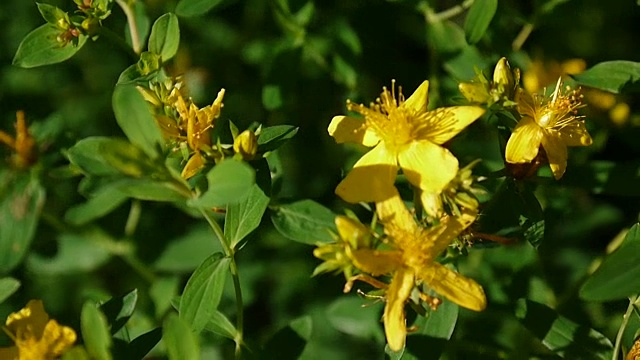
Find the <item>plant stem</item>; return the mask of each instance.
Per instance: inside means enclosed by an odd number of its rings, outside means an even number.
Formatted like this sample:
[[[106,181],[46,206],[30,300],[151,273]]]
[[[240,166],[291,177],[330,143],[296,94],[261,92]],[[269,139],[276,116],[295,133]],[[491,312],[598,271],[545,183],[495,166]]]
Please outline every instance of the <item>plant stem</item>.
[[[636,301],[638,300],[638,295],[629,298],[629,305],[623,317],[623,319],[617,334],[613,353],[612,360],[617,360],[621,346],[622,338],[623,335],[635,306]]]
[[[140,218],[141,210],[141,205],[139,200],[133,199],[131,205],[130,211],[125,226],[124,233],[125,237],[132,237],[136,229]]]
[[[127,19],[129,27],[131,38],[133,50],[136,55],[139,55],[141,51],[141,45],[140,36],[138,31],[137,22],[133,8],[127,1],[123,0],[115,0],[117,4],[121,7]]]
[[[447,20],[456,16],[467,10],[473,4],[475,0],[465,0],[462,4],[454,6],[446,10],[442,11],[438,13],[434,13],[432,9],[426,4],[420,7],[426,20],[430,23],[433,23]]]
[[[219,224],[211,216],[204,208],[200,207],[199,209],[201,213],[207,221],[220,242],[225,254],[230,260],[230,270],[232,277],[234,286],[237,310],[236,319],[236,334],[234,341],[236,345],[235,350],[235,358],[239,360],[241,353],[241,347],[243,340],[243,320],[244,314],[242,294],[237,264],[235,258],[235,250],[230,247]]]
[[[531,23],[526,23],[513,41],[512,43],[512,47],[513,51],[519,51],[525,42],[532,32],[535,26]]]

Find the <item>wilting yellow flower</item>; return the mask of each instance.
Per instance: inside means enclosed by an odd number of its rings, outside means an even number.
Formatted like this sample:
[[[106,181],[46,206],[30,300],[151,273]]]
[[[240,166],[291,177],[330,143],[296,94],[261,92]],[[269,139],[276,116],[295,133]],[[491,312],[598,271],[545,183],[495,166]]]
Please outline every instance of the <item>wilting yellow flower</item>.
[[[352,259],[354,266],[364,273],[374,276],[389,275],[392,279],[386,290],[386,303],[383,318],[387,341],[391,350],[398,351],[404,347],[407,330],[404,307],[415,287],[422,284],[455,303],[471,310],[480,311],[486,307],[486,298],[482,287],[474,281],[461,275],[437,262],[436,258],[451,244],[453,240],[475,220],[477,212],[464,210],[460,217],[446,217],[436,226],[426,229],[419,226],[397,193],[393,197],[376,204],[378,214],[388,237],[388,250],[375,249],[363,247],[355,249],[347,246],[347,254]]]
[[[531,96],[523,90],[519,91],[516,98],[518,111],[522,116],[508,141],[506,148],[506,162],[515,164],[531,162],[538,154],[541,145],[544,149],[553,174],[556,179],[560,179],[565,172],[567,160],[567,146],[587,146],[591,144],[592,140],[585,126],[581,116],[576,115],[577,109],[582,106],[581,102],[582,97],[578,92],[567,87],[563,89],[561,79],[558,79],[557,86],[550,98],[540,95]]]
[[[18,312],[10,314],[6,322],[5,332],[11,337],[16,346],[9,348],[0,348],[0,359],[13,360],[52,360],[60,356],[72,346],[76,340],[76,334],[73,329],[68,327],[59,325],[56,320],[50,319],[48,315],[45,311],[41,300],[30,300],[26,306]]]
[[[36,162],[37,156],[35,140],[30,133],[26,124],[25,116],[23,111],[18,111],[16,114],[16,134],[15,138],[0,130],[0,143],[3,143],[15,152],[13,159],[15,166],[19,168],[24,168],[28,167]]]
[[[484,109],[474,106],[457,106],[427,111],[428,81],[424,81],[406,101],[400,89],[397,99],[393,82],[391,92],[384,87],[380,98],[369,106],[347,102],[347,109],[361,114],[364,118],[357,118],[349,116],[337,116],[332,119],[327,132],[339,143],[351,142],[374,148],[355,163],[354,168],[338,186],[335,192],[346,201],[352,203],[381,201],[393,196],[395,191],[394,184],[399,166],[410,183],[424,191],[438,193],[454,178],[458,168],[458,160],[446,149],[440,145],[448,141],[484,113]]]

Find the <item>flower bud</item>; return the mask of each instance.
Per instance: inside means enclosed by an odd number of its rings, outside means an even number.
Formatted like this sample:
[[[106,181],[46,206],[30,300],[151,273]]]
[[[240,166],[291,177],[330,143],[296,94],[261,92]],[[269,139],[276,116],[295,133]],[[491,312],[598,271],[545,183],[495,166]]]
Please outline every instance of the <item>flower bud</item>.
[[[236,153],[241,155],[244,160],[249,160],[253,159],[257,152],[257,148],[258,146],[257,142],[257,138],[254,132],[250,130],[246,130],[239,134],[234,141],[233,148]]]
[[[498,62],[494,70],[493,79],[494,88],[498,89],[501,94],[509,98],[513,95],[513,91],[517,85],[516,80],[509,64],[506,58],[502,57]]]

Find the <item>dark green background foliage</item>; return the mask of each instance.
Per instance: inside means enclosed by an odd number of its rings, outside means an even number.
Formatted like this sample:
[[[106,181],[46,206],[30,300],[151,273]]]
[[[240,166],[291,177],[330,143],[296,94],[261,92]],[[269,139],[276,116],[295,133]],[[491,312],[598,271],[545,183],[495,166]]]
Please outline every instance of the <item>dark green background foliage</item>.
[[[640,200],[640,121],[637,85],[640,56],[637,39],[640,7],[631,0],[475,1],[483,6],[439,22],[432,15],[459,5],[457,1],[378,0],[366,1],[234,0],[208,1],[202,9],[177,6],[178,1],[144,0],[149,25],[166,12],[178,14],[181,46],[166,66],[169,75],[182,75],[196,104],[210,104],[221,87],[226,89],[222,114],[216,125],[225,132],[229,119],[242,130],[254,124],[298,126],[298,133],[273,154],[271,171],[276,173],[270,205],[256,231],[234,241],[247,242],[237,256],[245,304],[245,334],[248,357],[324,359],[364,359],[385,357],[380,301],[342,294],[342,276],[310,276],[318,263],[309,244],[330,241],[331,215],[304,199],[311,199],[341,215],[346,207],[368,217],[361,207],[348,205],[334,195],[335,186],[363,152],[361,148],[335,144],[326,129],[333,116],[345,113],[345,99],[368,104],[395,78],[407,97],[425,78],[430,80],[429,107],[463,103],[456,84],[474,78],[474,67],[489,75],[501,55],[526,72],[533,60],[560,61],[582,57],[589,68],[603,61],[622,60],[634,62],[611,70],[575,77],[578,82],[619,92],[617,101],[629,104],[632,114],[624,124],[615,125],[605,112],[592,107],[582,110],[595,143],[587,148],[571,148],[566,175],[556,183],[545,169],[532,181],[517,184],[494,175],[504,167],[500,146],[503,135],[496,130],[496,119],[484,117],[452,141],[450,147],[463,165],[481,157],[483,161],[473,170],[489,179],[480,184],[489,191],[480,214],[480,228],[517,239],[505,247],[487,241],[471,248],[458,264],[460,271],[485,286],[489,307],[481,314],[444,306],[439,317],[420,319],[418,334],[409,336],[405,358],[475,358],[608,358],[627,303],[625,297],[640,293],[637,227],[628,234],[624,244],[582,288],[583,283],[614,237],[637,222]],[[0,274],[20,280],[20,289],[0,305],[0,319],[35,297],[43,300],[50,315],[79,331],[82,317],[104,316],[82,303],[118,297],[136,305],[134,312],[125,314],[127,340],[165,324],[163,335],[179,336],[184,323],[169,312],[194,299],[177,300],[197,266],[219,266],[222,260],[208,257],[221,250],[210,229],[186,207],[151,201],[134,202],[120,191],[93,194],[99,183],[68,175],[68,160],[83,161],[66,150],[90,135],[125,137],[112,108],[112,93],[122,71],[138,60],[103,36],[96,41],[88,40],[79,52],[65,62],[27,69],[11,65],[20,42],[28,33],[44,23],[33,1],[7,0],[0,3],[0,129],[12,134],[16,110],[24,110],[41,153],[36,170],[47,198],[34,189],[28,207],[42,213],[36,225],[6,222],[14,187],[33,186],[26,180],[10,186],[7,148],[1,148],[0,191],[0,234],[36,232],[18,265]],[[200,321],[202,359],[230,358],[234,348],[223,325]],[[218,311],[233,320],[236,307],[230,277],[220,291]],[[127,19],[116,5],[102,26],[123,35]],[[640,323],[635,315],[624,333],[623,348],[629,348]],[[133,234],[123,231],[132,206],[141,216]],[[628,271],[615,295],[603,295],[609,280]],[[520,49],[514,50],[512,44],[526,23],[534,26]],[[160,358],[178,350],[175,343],[158,346],[151,354]],[[75,7],[72,0],[45,1],[68,11]],[[16,286],[11,280],[0,280],[0,296]],[[113,334],[117,317],[102,306]],[[153,345],[161,335],[157,330],[144,339]],[[544,231],[511,231],[538,224]],[[608,75],[622,71],[613,85],[607,83]],[[450,342],[448,326],[458,318]],[[127,343],[112,347],[125,354]],[[257,182],[266,173],[264,168],[256,173]],[[572,343],[561,342],[568,332]],[[180,187],[166,179],[166,187]],[[87,204],[86,194],[97,195]]]

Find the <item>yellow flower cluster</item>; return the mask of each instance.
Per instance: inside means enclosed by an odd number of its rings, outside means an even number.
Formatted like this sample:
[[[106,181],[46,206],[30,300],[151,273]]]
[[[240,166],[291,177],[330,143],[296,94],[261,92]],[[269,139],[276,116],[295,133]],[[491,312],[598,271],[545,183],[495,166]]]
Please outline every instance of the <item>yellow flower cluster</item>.
[[[0,348],[0,359],[11,360],[51,360],[56,359],[72,347],[76,340],[77,336],[73,329],[58,324],[56,320],[50,319],[44,308],[43,304],[41,300],[31,300],[23,309],[8,316],[4,329],[14,342],[15,346],[7,348]]]
[[[383,291],[386,302],[383,318],[388,346],[396,352],[404,347],[407,330],[404,307],[409,300],[421,303],[435,310],[443,300],[426,294],[433,291],[461,306],[477,311],[483,310],[486,305],[486,297],[480,285],[436,261],[437,257],[464,231],[476,220],[478,202],[469,193],[472,183],[471,166],[459,170],[458,159],[443,145],[484,114],[485,110],[477,106],[457,106],[427,110],[429,81],[424,81],[410,97],[405,99],[400,88],[396,94],[394,82],[391,89],[384,88],[380,98],[369,106],[347,102],[347,110],[359,113],[362,117],[335,116],[327,129],[338,143],[352,142],[373,148],[356,163],[353,169],[336,188],[336,194],[349,203],[375,202],[377,215],[384,228],[384,236],[374,233],[358,221],[344,216],[338,216],[335,221],[338,231],[335,243],[322,245],[313,254],[324,261],[314,272],[342,271],[348,280],[344,292],[350,291],[355,280],[364,281]],[[438,224],[427,227],[417,220],[405,205],[394,185],[399,169],[414,188],[429,218]],[[444,209],[444,203],[455,206]]]

